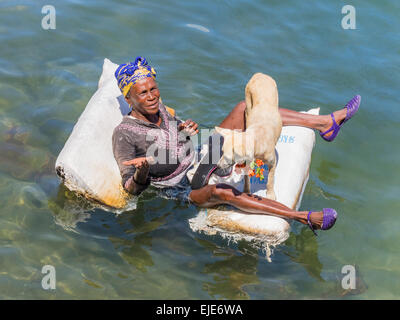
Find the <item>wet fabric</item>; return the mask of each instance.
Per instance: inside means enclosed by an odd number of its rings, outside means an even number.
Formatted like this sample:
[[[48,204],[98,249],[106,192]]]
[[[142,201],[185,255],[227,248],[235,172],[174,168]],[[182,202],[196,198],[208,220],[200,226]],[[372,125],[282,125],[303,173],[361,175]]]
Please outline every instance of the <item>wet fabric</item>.
[[[174,186],[169,187],[161,188],[158,189],[158,195],[165,198],[169,199],[178,200],[184,203],[189,204],[191,203],[189,196],[192,190],[190,184],[188,177],[185,175],[179,183]]]

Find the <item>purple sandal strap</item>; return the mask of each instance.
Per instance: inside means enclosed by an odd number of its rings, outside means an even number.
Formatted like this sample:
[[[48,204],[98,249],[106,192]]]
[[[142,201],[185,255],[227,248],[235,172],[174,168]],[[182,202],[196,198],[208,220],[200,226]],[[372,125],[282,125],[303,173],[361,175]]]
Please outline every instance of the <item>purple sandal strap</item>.
[[[332,127],[328,129],[328,130],[324,132],[320,132],[320,136],[325,140],[327,141],[331,141],[334,140],[338,133],[341,127],[336,122],[333,113],[331,113],[331,117],[333,121]],[[326,138],[325,135],[332,131],[334,131],[333,132],[330,137]]]
[[[320,132],[320,136],[325,140],[330,142],[333,141],[338,134],[341,128],[344,124],[345,123],[352,118],[354,114],[358,111],[360,104],[361,100],[361,96],[359,95],[355,95],[346,105],[346,116],[344,120],[340,123],[340,125],[337,124],[334,118],[333,113],[331,113],[331,117],[333,121],[331,128],[324,132]],[[326,139],[325,135],[330,132],[333,131],[333,133],[327,138]]]
[[[321,230],[328,230],[333,227],[336,221],[337,217],[337,213],[334,209],[330,208],[323,208],[323,221],[322,225]],[[310,218],[312,211],[309,211],[307,217],[307,223],[309,227],[313,232],[317,237],[317,233],[315,231],[315,229],[312,224]]]
[[[330,128],[326,131],[322,133],[319,134],[324,135],[332,131],[333,130],[334,130],[338,127],[339,127],[336,122],[334,117],[333,113],[331,113],[331,117],[333,121],[333,123],[331,127],[332,128]]]
[[[314,227],[313,227],[311,222],[310,220],[310,216],[312,212],[313,211],[309,211],[308,215],[307,216],[307,221],[308,225],[315,235],[316,237],[317,235],[317,233],[315,231]]]

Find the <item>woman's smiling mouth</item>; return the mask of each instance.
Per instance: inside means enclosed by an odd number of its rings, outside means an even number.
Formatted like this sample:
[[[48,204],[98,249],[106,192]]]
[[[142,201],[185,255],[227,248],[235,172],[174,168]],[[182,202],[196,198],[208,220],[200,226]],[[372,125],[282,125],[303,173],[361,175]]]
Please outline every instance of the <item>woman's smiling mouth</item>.
[[[148,109],[154,109],[158,107],[159,101],[158,101],[153,104],[146,107]]]

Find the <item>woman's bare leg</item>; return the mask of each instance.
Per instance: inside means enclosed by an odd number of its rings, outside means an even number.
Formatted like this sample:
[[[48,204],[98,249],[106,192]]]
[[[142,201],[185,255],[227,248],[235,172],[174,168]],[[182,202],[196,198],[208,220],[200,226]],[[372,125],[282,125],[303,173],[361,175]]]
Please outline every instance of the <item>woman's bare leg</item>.
[[[283,108],[279,108],[280,115],[282,120],[283,126],[301,126],[317,130],[323,132],[327,130],[332,127],[333,121],[331,115],[315,115],[297,112],[292,110]],[[346,108],[342,108],[332,113],[338,125],[345,119],[346,115]],[[325,135],[326,139],[333,133],[331,132]]]
[[[288,219],[293,219],[303,224],[307,224],[307,219],[308,211],[295,211],[276,201],[250,194],[243,193],[228,185],[224,184],[218,184],[216,185],[207,185],[190,193],[190,197],[193,203],[201,207],[211,207],[221,204],[229,204],[241,210],[250,214],[260,214],[273,215]],[[283,108],[279,108],[283,126],[301,126],[317,130],[323,132],[329,129],[333,123],[330,115],[312,115],[298,112]],[[240,101],[233,109],[223,121],[218,126],[223,128],[232,129],[245,130],[245,110],[246,106],[245,101]],[[323,211],[317,211],[310,214],[310,219],[315,228],[321,228],[323,219]],[[335,119],[338,124],[343,121],[346,115],[346,108],[333,112]],[[329,138],[330,133],[324,136]]]
[[[245,129],[245,110],[246,106],[245,101],[241,101],[235,106],[224,120],[220,123],[219,127],[234,130],[234,129],[238,129],[244,131]]]
[[[190,198],[193,203],[198,206],[207,208],[222,204],[229,204],[249,214],[257,214],[272,215],[288,219],[293,219],[303,224],[307,224],[307,219],[308,211],[296,211],[276,201],[254,195],[241,192],[231,186],[224,184],[218,184],[216,185],[207,185],[199,189],[191,191]],[[323,211],[315,211],[310,216],[310,220],[316,228],[321,228],[323,220]]]
[[[333,123],[330,115],[313,115],[299,112],[283,108],[279,108],[283,126],[301,126],[317,130],[323,132],[329,129]],[[221,123],[219,127],[230,129],[234,129],[245,130],[245,107],[246,109],[245,101],[240,101]],[[346,118],[346,107],[333,112],[336,122],[339,124]],[[324,136],[327,138],[333,133],[331,132]]]

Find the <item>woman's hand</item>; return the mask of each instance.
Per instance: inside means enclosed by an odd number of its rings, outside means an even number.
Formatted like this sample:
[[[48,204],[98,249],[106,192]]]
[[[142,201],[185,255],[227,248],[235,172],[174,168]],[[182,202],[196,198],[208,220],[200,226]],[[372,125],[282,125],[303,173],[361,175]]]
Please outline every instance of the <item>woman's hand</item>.
[[[133,177],[133,181],[137,184],[142,185],[146,185],[147,180],[149,172],[149,162],[150,164],[154,163],[154,159],[151,157],[141,157],[126,161],[123,162],[124,165],[133,165],[135,166],[137,170],[135,172]],[[139,194],[144,188],[139,186],[135,187],[133,185],[129,191],[135,194]]]
[[[124,160],[123,165],[133,165],[138,169],[145,169],[149,167],[149,161],[150,163],[152,162],[152,158],[150,157],[148,158],[144,157],[140,157],[130,160],[125,161]]]
[[[151,157],[141,157],[126,161],[123,162],[124,165],[131,165],[135,166],[137,170],[136,171],[134,175],[134,180],[140,184],[144,184],[146,181],[148,176],[149,170],[149,162],[150,164],[154,163],[154,159]]]
[[[198,128],[198,124],[193,121],[190,118],[183,123],[180,123],[178,127],[178,131],[182,131],[191,136],[195,135],[200,131],[196,128]]]

